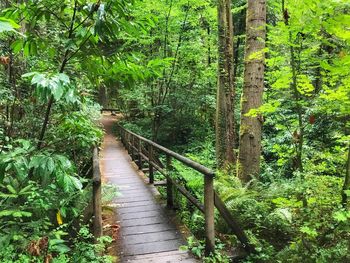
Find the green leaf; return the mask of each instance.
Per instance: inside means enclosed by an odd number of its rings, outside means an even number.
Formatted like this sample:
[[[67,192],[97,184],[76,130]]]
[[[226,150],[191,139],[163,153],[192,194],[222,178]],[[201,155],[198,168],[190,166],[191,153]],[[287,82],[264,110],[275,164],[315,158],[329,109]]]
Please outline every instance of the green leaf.
[[[60,73],[57,75],[59,80],[64,84],[69,84],[70,82],[69,76],[63,73]]]
[[[23,73],[22,78],[34,77],[33,76],[39,73],[37,72],[29,72],[24,74]]]
[[[0,211],[0,217],[6,216],[21,217],[31,217],[32,215],[32,213],[24,211],[16,210],[2,210],[4,211]]]
[[[70,251],[70,248],[68,246],[64,244],[65,242],[64,240],[60,239],[50,239],[49,243],[50,251],[53,251],[64,254]]]
[[[14,41],[11,46],[11,49],[12,47],[14,53],[18,53],[22,50],[23,46],[23,40],[21,39]]]
[[[338,211],[334,213],[333,216],[334,219],[339,222],[346,222],[350,216],[350,212],[342,211]]]
[[[2,17],[0,17],[0,33],[10,31],[12,31],[17,32],[14,29],[21,27],[16,23],[13,20]]]
[[[300,228],[300,231],[305,234],[311,237],[316,237],[318,234],[316,230],[308,227],[309,226],[304,226]]]
[[[10,192],[13,194],[17,194],[17,191],[13,188],[14,187],[10,185],[6,185],[6,187],[9,191]]]
[[[50,174],[54,172],[53,171],[55,170],[55,165],[54,160],[50,157],[48,157],[46,161],[46,168]]]
[[[73,184],[76,189],[81,190],[83,186],[82,185],[81,181],[77,178],[73,176],[70,176],[70,178]]]

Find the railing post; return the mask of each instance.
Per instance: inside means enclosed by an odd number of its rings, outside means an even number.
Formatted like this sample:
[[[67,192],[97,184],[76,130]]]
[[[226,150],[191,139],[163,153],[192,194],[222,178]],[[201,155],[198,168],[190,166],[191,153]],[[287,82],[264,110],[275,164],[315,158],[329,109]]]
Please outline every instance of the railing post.
[[[125,145],[123,135],[123,129],[122,131],[121,127],[117,126],[118,130],[119,130],[120,138],[121,142]]]
[[[125,140],[125,131],[124,130],[120,128],[121,133],[121,137],[123,145],[126,145]]]
[[[101,195],[101,179],[99,163],[98,156],[98,149],[94,147],[93,156],[93,216],[94,214],[93,221],[93,232],[95,240],[96,242],[97,238],[101,237],[103,233],[102,230],[103,229],[102,222],[102,216]]]
[[[152,184],[154,183],[154,171],[152,163],[154,152],[153,146],[150,143],[149,145],[149,150],[148,148],[149,154],[148,158],[149,160],[149,183]]]
[[[128,152],[129,155],[130,153],[130,147],[129,143],[130,135],[126,130],[125,132],[125,144],[124,144]]]
[[[131,154],[131,159],[134,160],[135,159],[134,156],[134,148],[135,140],[134,135],[131,134],[131,141],[130,146],[131,150],[130,148],[131,152],[130,150]]]
[[[214,252],[215,248],[215,238],[214,217],[214,189],[213,176],[209,175],[205,175],[204,180],[204,198],[205,220],[205,230],[206,240],[205,253],[208,257],[209,254]]]
[[[142,169],[142,142],[140,138],[138,140],[138,166],[141,171]]]
[[[166,158],[166,162],[167,176],[166,180],[167,186],[167,205],[170,209],[171,208],[174,206],[173,193],[173,184],[171,180],[170,175],[172,169],[171,160],[171,156],[167,155]]]

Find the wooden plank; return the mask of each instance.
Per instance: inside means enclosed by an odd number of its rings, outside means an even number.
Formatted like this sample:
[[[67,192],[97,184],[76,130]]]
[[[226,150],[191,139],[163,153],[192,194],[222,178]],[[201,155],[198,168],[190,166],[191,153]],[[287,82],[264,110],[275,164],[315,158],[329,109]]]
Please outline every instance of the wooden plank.
[[[128,201],[126,200],[133,201],[135,199],[142,197],[147,198],[144,200],[148,200],[153,197],[152,196],[151,193],[147,193],[143,192],[142,193],[138,192],[126,192],[122,194],[121,194],[114,199],[117,201]]]
[[[174,256],[183,255],[188,256],[188,255],[187,251],[177,250],[173,250],[175,251],[170,251],[157,253],[141,255],[137,256],[129,257],[129,259],[137,260],[141,259],[148,260],[146,259],[151,259],[156,257],[160,259],[164,258],[162,257]]]
[[[186,251],[170,251],[166,252],[155,253],[143,255],[130,256],[125,258],[125,262],[136,263],[180,263],[178,262],[185,263],[191,263],[196,262],[198,261],[194,261],[194,259],[190,257]]]
[[[141,225],[127,227],[123,227],[121,231],[122,231],[123,236],[133,235],[137,235],[145,233],[150,233],[161,232],[165,231],[172,230],[176,231],[176,227],[173,225],[161,223],[157,224],[153,224],[145,226],[139,226]]]
[[[153,253],[157,253],[161,252],[178,250],[179,246],[181,246],[181,242],[177,239],[173,240],[168,240],[160,242],[153,242],[138,244],[133,245],[129,245],[124,248],[124,254],[125,256],[136,255],[140,255]]]
[[[128,184],[130,185],[123,185],[119,186],[117,185],[118,188],[120,192],[124,191],[128,191],[126,192],[132,194],[132,192],[135,193],[140,193],[140,191],[144,190],[144,186],[143,188],[142,185],[138,186],[138,185],[135,186],[131,184],[132,185]]]
[[[131,235],[124,239],[124,244],[140,244],[150,242],[160,242],[165,240],[169,240],[180,239],[181,237],[179,233],[175,232],[172,230],[166,230],[168,231],[155,232],[151,233],[147,233],[135,235]]]
[[[132,200],[129,195],[124,198],[122,197],[124,196],[118,197],[114,199],[116,203],[131,203],[144,201],[148,201],[150,198],[150,196],[148,195],[142,195],[138,196],[132,196]]]
[[[162,223],[167,222],[166,218],[165,218],[162,216],[154,216],[152,217],[147,217],[131,219],[127,219],[122,221],[123,227],[138,226],[144,226],[152,224],[158,224]]]
[[[141,200],[143,201],[138,201],[134,202],[130,201],[131,202],[117,202],[118,207],[123,208],[135,207],[142,206],[146,206],[151,205],[155,202],[152,200]]]
[[[160,210],[159,206],[158,205],[153,203],[152,205],[147,206],[139,205],[141,206],[131,207],[125,207],[118,208],[118,213],[122,214],[129,213],[136,213],[155,210]]]
[[[121,220],[134,219],[144,218],[158,216],[162,216],[162,213],[163,211],[159,209],[155,210],[151,210],[140,212],[134,213],[118,214],[118,215]]]

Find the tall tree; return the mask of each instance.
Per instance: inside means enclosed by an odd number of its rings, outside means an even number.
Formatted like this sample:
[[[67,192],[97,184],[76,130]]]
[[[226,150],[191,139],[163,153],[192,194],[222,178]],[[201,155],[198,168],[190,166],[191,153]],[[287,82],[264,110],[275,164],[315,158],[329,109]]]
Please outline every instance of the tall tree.
[[[226,168],[235,163],[234,146],[235,142],[234,119],[234,105],[233,103],[235,95],[234,80],[234,69],[233,65],[234,63],[233,40],[233,26],[231,8],[231,0],[219,0],[218,3],[218,71],[217,94],[216,123],[216,151],[217,163],[219,168]]]
[[[261,139],[261,133],[263,120],[261,115],[253,116],[249,115],[250,110],[259,108],[262,104],[264,84],[264,63],[265,57],[264,53],[266,33],[266,0],[261,0],[257,1],[253,0],[248,0],[246,23],[245,63],[244,80],[244,84],[241,102],[241,115],[239,152],[237,168],[238,175],[241,180],[246,182],[259,175],[260,169]]]

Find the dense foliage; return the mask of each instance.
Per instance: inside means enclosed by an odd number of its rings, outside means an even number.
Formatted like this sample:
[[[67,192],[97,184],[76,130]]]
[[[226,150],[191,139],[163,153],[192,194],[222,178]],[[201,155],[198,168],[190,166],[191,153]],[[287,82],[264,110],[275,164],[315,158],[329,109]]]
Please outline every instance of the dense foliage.
[[[232,173],[221,172],[217,178],[217,190],[240,222],[259,252],[251,261],[282,262],[348,262],[349,236],[349,211],[343,197],[350,194],[345,185],[345,177],[348,173],[349,123],[349,100],[350,96],[348,63],[349,55],[349,4],[345,1],[288,1],[268,1],[266,63],[264,105],[250,112],[250,116],[263,115],[263,147],[260,180],[253,180],[247,185],[242,184]],[[133,39],[131,43],[139,51],[138,55],[143,63],[153,62],[154,57],[161,58],[163,73],[120,89],[118,106],[126,113],[128,127],[178,151],[210,167],[215,168],[214,124],[217,51],[217,34],[216,5],[210,1],[160,1],[156,4],[140,3],[142,14],[137,7],[134,11],[134,18],[142,17],[146,8],[155,22],[141,38]],[[243,85],[243,58],[246,1],[234,1],[232,8],[234,27],[236,102],[235,120],[239,119],[239,98]],[[183,218],[197,237],[202,237],[204,222],[200,212],[189,210],[186,201],[178,195],[178,204]],[[202,181],[192,173],[177,163],[176,168],[188,188],[200,198],[203,194]],[[222,223],[222,233],[229,233],[229,229]],[[203,245],[196,245],[195,251],[203,250]],[[234,237],[229,237],[231,245],[237,242]]]
[[[32,1],[20,2],[16,1],[2,1],[0,5],[0,56],[1,60],[0,83],[0,212],[0,262],[7,262],[103,262],[110,260],[98,255],[104,246],[93,244],[93,239],[89,233],[86,208],[91,201],[91,167],[92,149],[99,144],[103,133],[99,126],[100,106],[94,102],[96,84],[102,82],[101,74],[105,74],[109,69],[92,66],[98,61],[104,64],[104,54],[108,53],[110,60],[120,61],[117,48],[109,49],[116,38],[118,34],[125,34],[130,25],[125,21],[130,1],[110,1],[91,3],[87,1]],[[104,238],[101,244],[108,240]]]
[[[93,146],[100,142],[102,133],[98,123],[100,106],[120,109],[125,117],[123,121],[126,127],[175,150],[213,169],[217,168],[215,157],[215,124],[218,42],[217,1],[205,0],[77,1],[29,0],[24,2],[4,1],[0,4],[0,252],[0,261],[21,262],[52,257],[55,262],[100,262],[108,259],[98,257],[96,245],[90,245],[91,238],[86,227],[81,227],[79,220],[89,199],[91,154]],[[258,117],[263,124],[261,173],[247,184],[239,180],[234,169],[218,171],[215,187],[256,248],[257,253],[246,258],[243,262],[349,262],[350,240],[349,186],[350,182],[350,5],[348,0],[268,0],[267,5],[267,32],[265,54],[264,105],[250,111],[247,116]],[[244,80],[244,47],[245,43],[247,0],[232,1],[235,91],[234,114],[236,138],[239,138],[240,103]],[[203,216],[177,194],[177,204],[180,216],[199,240],[203,237]],[[226,252],[240,244],[218,215],[220,253],[207,260],[211,262],[227,262]],[[202,181],[194,173],[175,162],[178,177],[199,200],[203,197]],[[201,257],[204,248],[201,242],[191,238],[189,245],[194,253]],[[257,58],[261,54],[253,54],[249,59]],[[239,141],[234,150],[237,156]]]

